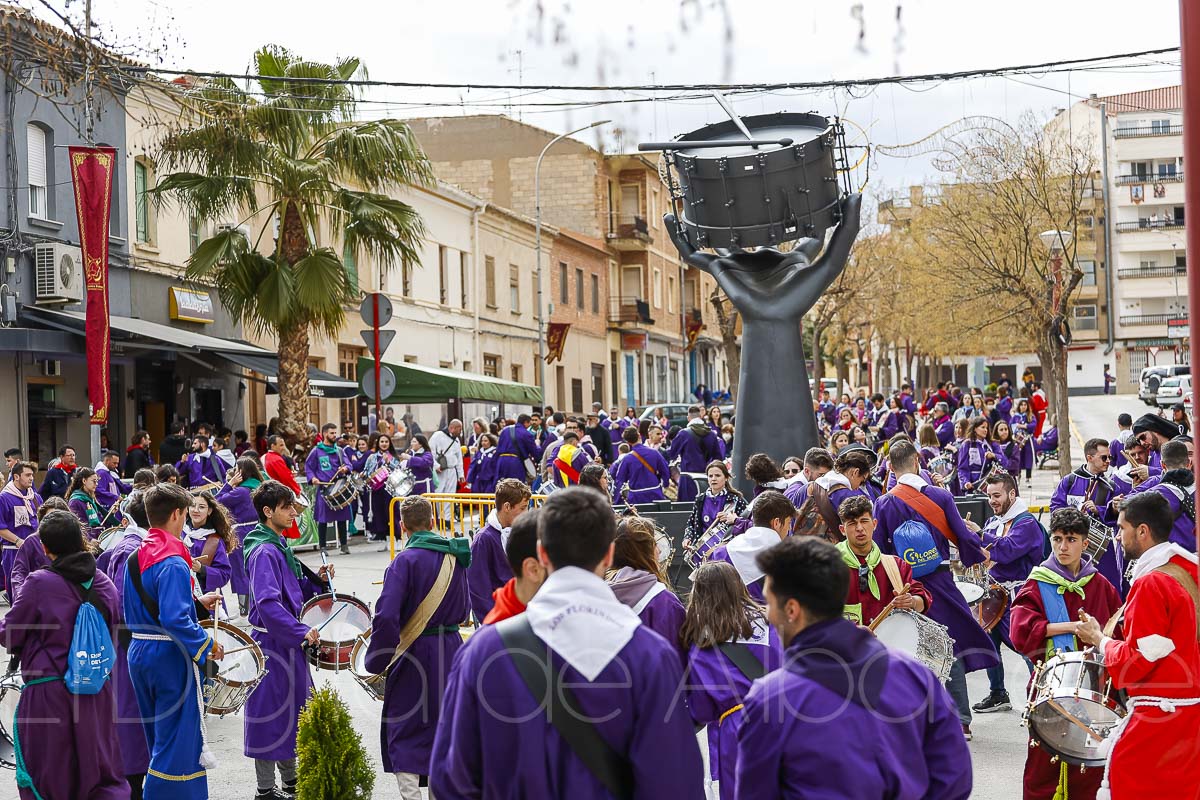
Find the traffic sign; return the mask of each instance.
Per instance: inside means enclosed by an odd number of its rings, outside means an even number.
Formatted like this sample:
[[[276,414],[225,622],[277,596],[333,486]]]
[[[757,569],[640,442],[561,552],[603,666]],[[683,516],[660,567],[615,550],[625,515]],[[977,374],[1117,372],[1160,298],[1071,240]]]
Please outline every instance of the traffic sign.
[[[390,299],[382,293],[376,293],[366,294],[360,306],[360,317],[367,326],[381,327],[387,325],[392,318],[393,308]],[[375,317],[377,308],[378,318]]]
[[[396,334],[395,330],[385,329],[378,330],[379,353],[375,351],[375,342],[376,332],[372,329],[361,331],[361,335],[372,357],[382,359],[390,344],[393,340]]]
[[[383,391],[378,397],[375,390],[375,377],[373,372],[367,372],[362,378],[362,387],[365,394],[371,399],[378,402],[390,397],[396,391],[397,380],[393,371],[388,366],[380,366],[379,371],[380,378],[379,383]]]

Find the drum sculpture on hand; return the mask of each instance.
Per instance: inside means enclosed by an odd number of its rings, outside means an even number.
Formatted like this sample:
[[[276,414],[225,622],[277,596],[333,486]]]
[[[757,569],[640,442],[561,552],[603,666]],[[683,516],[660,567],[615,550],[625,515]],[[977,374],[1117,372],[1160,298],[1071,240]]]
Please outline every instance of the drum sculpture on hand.
[[[838,124],[810,114],[772,114],[709,126],[672,143],[642,145],[642,149],[664,149],[671,200],[680,213],[665,215],[664,222],[677,250],[687,263],[712,275],[743,318],[741,377],[736,412],[739,423],[732,463],[743,465],[750,454],[764,451],[780,461],[817,444],[817,433],[801,335],[801,319],[842,272],[859,229],[861,194],[850,195],[838,176],[845,175],[845,149]],[[734,251],[715,254],[699,252],[701,247],[733,247]],[[838,224],[827,247],[822,250],[825,229]],[[774,247],[800,239],[786,253]],[[678,188],[671,177],[672,167],[680,172]],[[739,489],[750,490],[747,480],[738,477]],[[735,248],[759,246],[754,252]]]

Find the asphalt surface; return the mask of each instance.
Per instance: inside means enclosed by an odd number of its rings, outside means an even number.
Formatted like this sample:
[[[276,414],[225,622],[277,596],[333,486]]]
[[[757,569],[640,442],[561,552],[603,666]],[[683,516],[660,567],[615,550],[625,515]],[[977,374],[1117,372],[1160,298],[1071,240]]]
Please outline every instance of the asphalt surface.
[[[1019,796],[1028,737],[1020,722],[1026,695],[1027,668],[1017,655],[1005,649],[1006,686],[1014,705],[1013,710],[975,716],[972,726],[974,738],[970,744],[974,773],[974,790],[971,797],[981,800],[1008,800]],[[212,800],[250,800],[255,794],[253,763],[242,755],[243,719],[239,714],[223,718],[208,717],[209,743],[219,759],[219,766],[210,772],[209,789]],[[373,797],[380,800],[400,798],[394,779],[381,771],[379,759],[379,719],[381,704],[371,698],[349,673],[313,670],[317,684],[332,683],[350,707],[356,729],[378,774]],[[1115,417],[1124,410],[1135,417],[1146,409],[1134,396],[1101,396],[1071,399],[1071,415],[1077,443],[1092,436],[1113,437],[1116,431]],[[336,583],[340,592],[351,593],[373,606],[381,588],[373,582],[380,579],[387,562],[387,554],[378,552],[375,544],[358,543],[348,556],[333,556],[337,571]],[[1046,503],[1057,482],[1057,469],[1035,472],[1032,492],[1022,489],[1033,505]],[[982,671],[967,676],[972,703],[980,701],[988,692],[986,675]],[[0,800],[18,797],[12,771],[0,772]],[[318,566],[319,560],[311,553],[301,556],[311,566]],[[702,741],[701,752],[708,754]],[[853,795],[848,786],[847,798]]]

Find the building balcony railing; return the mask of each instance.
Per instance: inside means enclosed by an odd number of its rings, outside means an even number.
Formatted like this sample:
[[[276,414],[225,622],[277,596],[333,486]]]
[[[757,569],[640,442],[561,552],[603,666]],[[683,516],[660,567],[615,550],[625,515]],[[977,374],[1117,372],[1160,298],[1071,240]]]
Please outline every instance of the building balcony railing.
[[[617,249],[642,249],[653,242],[648,223],[644,217],[637,215],[614,215],[610,215],[609,228],[606,239]]]
[[[1161,174],[1139,173],[1117,176],[1115,181],[1117,185],[1139,184],[1152,183],[1174,183],[1183,182],[1184,176],[1184,172],[1174,172],[1176,173]]]
[[[1150,314],[1124,315],[1119,317],[1120,324],[1124,326],[1151,325],[1166,325],[1169,320],[1178,319],[1187,319],[1187,314],[1175,313],[1164,313],[1162,314]]]
[[[1123,138],[1157,136],[1181,135],[1183,128],[1182,124],[1175,125],[1138,127],[1116,128],[1112,131],[1115,138]]]
[[[1180,276],[1186,274],[1186,265],[1179,265],[1159,266],[1147,268],[1130,268],[1118,269],[1117,276],[1120,279],[1132,279],[1166,277]]]
[[[1180,219],[1156,220],[1142,220],[1126,222],[1118,222],[1115,227],[1117,232],[1149,231],[1150,230],[1170,230],[1183,229],[1185,226],[1184,220]]]
[[[613,299],[610,309],[609,322],[616,324],[641,324],[650,325],[654,324],[654,320],[650,315],[650,307],[648,302],[636,297],[622,297]]]

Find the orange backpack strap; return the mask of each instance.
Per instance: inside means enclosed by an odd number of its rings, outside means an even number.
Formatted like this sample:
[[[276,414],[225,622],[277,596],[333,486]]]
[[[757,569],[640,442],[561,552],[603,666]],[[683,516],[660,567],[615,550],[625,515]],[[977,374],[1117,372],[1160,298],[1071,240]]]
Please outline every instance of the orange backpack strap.
[[[898,483],[890,493],[902,501],[937,530],[951,543],[957,546],[958,542],[957,536],[951,528],[945,513],[939,505],[916,489],[903,483]]]

